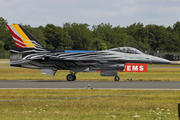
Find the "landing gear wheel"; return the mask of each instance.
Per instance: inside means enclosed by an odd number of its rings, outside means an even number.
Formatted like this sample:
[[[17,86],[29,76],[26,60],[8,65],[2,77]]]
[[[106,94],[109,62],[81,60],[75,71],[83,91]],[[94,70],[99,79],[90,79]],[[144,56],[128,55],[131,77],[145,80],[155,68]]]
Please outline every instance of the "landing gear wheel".
[[[68,81],[74,81],[76,78],[76,76],[72,74],[68,74],[66,78],[67,78]]]
[[[76,79],[76,75],[72,75],[74,76],[74,82]]]
[[[121,79],[117,76],[115,76],[114,80],[117,81],[119,81]]]

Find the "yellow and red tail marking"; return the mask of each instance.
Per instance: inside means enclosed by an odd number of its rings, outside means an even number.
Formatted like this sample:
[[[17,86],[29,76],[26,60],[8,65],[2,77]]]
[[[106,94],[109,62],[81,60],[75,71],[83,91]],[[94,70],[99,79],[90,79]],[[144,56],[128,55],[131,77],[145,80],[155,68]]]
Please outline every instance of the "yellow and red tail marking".
[[[8,28],[16,44],[18,48],[36,48],[34,44],[32,42],[24,32],[19,26],[18,24],[10,24],[12,25],[7,25]]]

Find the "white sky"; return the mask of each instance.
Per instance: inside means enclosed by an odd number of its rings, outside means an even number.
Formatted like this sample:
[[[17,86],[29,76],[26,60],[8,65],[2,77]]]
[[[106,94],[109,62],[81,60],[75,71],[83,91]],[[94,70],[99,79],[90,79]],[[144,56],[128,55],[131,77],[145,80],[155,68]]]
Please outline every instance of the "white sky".
[[[180,21],[180,0],[0,0],[0,16],[7,20],[9,24],[14,23],[18,23],[18,24],[22,23],[23,25],[28,24],[33,27],[37,27],[41,25],[44,26],[49,23],[52,24],[57,25],[62,27],[64,23],[68,22],[73,23],[73,22],[80,23],[86,23],[90,25],[90,26],[94,25],[98,25],[102,23],[109,23],[114,26],[118,26],[125,27],[130,25],[136,22],[140,22],[145,25],[150,24],[154,24],[168,26],[172,26],[178,21]]]

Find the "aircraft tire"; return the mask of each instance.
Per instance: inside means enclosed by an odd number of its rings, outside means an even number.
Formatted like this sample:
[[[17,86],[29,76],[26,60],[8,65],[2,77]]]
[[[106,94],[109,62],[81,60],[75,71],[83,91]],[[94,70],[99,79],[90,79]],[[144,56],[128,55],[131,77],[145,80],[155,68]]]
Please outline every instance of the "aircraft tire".
[[[119,76],[115,76],[114,80],[117,81],[121,80],[120,79]]]
[[[68,74],[66,78],[67,78],[68,81],[74,81],[76,78],[76,76],[72,74]]]
[[[72,75],[74,76],[74,82],[76,79],[76,75]]]

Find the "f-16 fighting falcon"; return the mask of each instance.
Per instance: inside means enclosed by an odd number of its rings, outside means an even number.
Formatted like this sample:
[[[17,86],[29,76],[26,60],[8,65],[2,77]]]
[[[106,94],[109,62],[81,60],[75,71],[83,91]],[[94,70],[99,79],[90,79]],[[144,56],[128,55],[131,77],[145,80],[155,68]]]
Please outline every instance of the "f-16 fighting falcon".
[[[55,75],[56,71],[59,70],[70,70],[70,74],[67,75],[67,80],[70,81],[75,81],[76,79],[76,73],[81,72],[95,72],[100,71],[100,75],[103,76],[115,76],[114,80],[119,81],[120,79],[117,74],[117,71],[123,71],[126,63],[136,63],[159,64],[168,64],[172,63],[168,60],[161,58],[145,54],[138,50],[134,48],[130,47],[123,47],[115,48],[107,50],[99,51],[82,51],[58,50],[60,51],[52,50],[48,49],[42,44],[26,30],[20,25],[18,24],[12,24],[7,26],[18,48],[14,48],[10,49],[11,53],[17,53],[16,55],[12,55],[10,58],[10,63],[8,63],[12,66],[20,67],[37,69],[41,69],[41,74]]]

